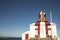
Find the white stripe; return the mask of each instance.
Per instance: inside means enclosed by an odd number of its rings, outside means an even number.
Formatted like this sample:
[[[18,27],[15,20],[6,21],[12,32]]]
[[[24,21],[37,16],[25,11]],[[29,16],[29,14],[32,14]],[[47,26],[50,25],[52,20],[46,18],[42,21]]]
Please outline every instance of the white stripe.
[[[40,22],[40,38],[46,38],[46,31],[45,22]]]

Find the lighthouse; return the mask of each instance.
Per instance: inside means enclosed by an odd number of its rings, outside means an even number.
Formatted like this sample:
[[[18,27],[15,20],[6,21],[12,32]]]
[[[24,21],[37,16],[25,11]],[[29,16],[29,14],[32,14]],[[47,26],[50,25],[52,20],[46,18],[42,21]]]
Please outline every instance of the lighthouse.
[[[30,24],[30,30],[23,33],[22,36],[22,40],[57,40],[57,31],[56,24],[48,21],[47,19],[46,21],[46,15],[44,11],[40,11],[42,12],[39,12],[38,19],[35,23]]]

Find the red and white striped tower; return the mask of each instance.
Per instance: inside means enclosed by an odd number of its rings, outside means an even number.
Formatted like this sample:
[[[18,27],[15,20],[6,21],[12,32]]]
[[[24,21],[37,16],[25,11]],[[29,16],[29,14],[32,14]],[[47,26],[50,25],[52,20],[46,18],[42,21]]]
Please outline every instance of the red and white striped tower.
[[[41,11],[39,14],[39,17],[37,22],[30,24],[30,31],[28,31],[22,34],[22,40],[30,40],[30,38],[47,38],[48,37],[53,38],[57,38],[57,34],[56,25],[57,24],[49,22],[46,20],[46,16],[45,12]]]

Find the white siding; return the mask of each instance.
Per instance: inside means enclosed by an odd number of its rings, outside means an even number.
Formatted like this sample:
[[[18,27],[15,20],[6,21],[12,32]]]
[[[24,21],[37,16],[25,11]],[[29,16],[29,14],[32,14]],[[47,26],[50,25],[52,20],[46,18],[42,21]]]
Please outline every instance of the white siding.
[[[48,28],[53,28],[50,26],[48,26]]]
[[[45,22],[40,22],[40,38],[46,38],[46,31]]]
[[[41,30],[45,30],[46,26],[45,28],[45,22],[40,22],[40,28]]]
[[[35,35],[38,35],[38,30],[35,30]]]
[[[35,35],[38,35],[38,30],[35,30]],[[38,29],[38,26],[35,26],[35,29]]]
[[[54,37],[52,38],[57,37],[57,33],[56,26],[55,24],[52,24],[51,28],[52,26],[52,37]]]
[[[48,35],[52,35],[52,30],[48,30]],[[49,26],[47,27],[51,29],[53,27]]]
[[[52,33],[52,31],[50,30],[48,30],[48,35],[51,35]]]
[[[25,33],[23,33],[22,36],[22,40],[25,40]]]
[[[40,30],[40,38],[46,38],[46,31],[44,30]]]
[[[30,37],[34,38],[35,36],[35,27],[37,26],[31,25],[30,26]]]
[[[31,38],[35,38],[35,35],[38,35],[38,30],[34,30],[39,27],[34,25],[36,24],[34,23],[32,24],[30,24],[30,31],[28,31],[22,34],[22,40],[25,40],[25,34],[29,34],[29,40]],[[40,22],[40,38],[46,38],[46,29],[45,22]],[[52,29],[50,30],[48,30],[48,34],[53,36],[52,37],[53,39],[56,35],[57,38],[57,34],[56,25],[51,23],[49,24],[53,24],[47,27]]]
[[[22,40],[25,40],[25,34],[28,34],[29,36],[28,40],[29,38],[30,40],[30,31],[28,31],[22,34]]]

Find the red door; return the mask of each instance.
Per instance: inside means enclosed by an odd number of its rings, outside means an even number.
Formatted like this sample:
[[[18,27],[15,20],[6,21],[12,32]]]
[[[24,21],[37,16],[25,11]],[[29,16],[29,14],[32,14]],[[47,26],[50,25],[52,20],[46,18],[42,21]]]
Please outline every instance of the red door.
[[[25,34],[25,40],[28,40],[29,35],[27,34]]]

